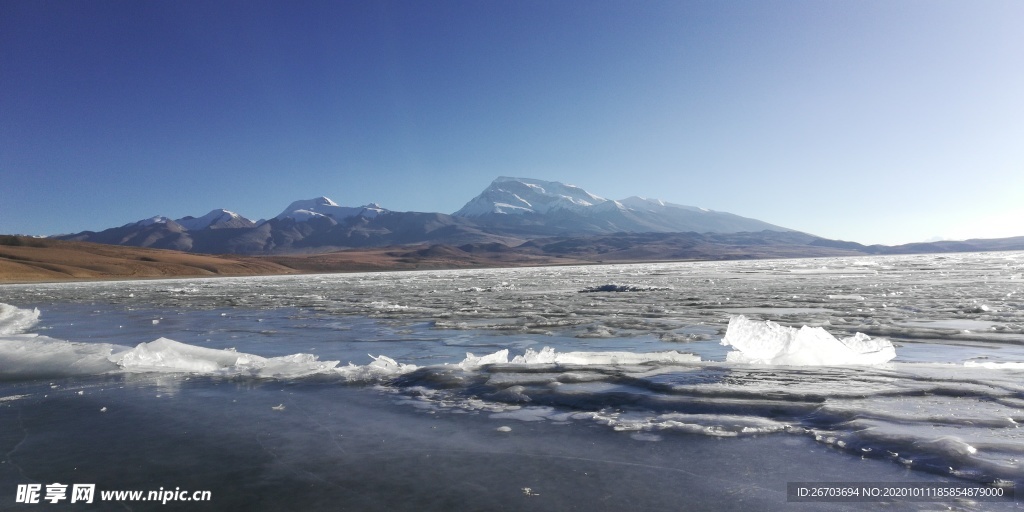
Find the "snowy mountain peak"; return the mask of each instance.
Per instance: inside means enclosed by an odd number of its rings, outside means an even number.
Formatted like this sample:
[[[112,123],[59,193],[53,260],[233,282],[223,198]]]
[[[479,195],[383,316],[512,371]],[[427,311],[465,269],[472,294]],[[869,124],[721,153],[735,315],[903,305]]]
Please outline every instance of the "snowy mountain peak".
[[[303,222],[318,217],[330,217],[337,221],[352,217],[359,216],[367,218],[372,218],[387,211],[379,205],[374,203],[359,207],[347,207],[339,205],[327,197],[319,197],[314,199],[294,201],[280,214],[275,218],[279,220],[291,219],[297,222]]]
[[[179,225],[190,231],[200,230],[210,228],[231,228],[252,227],[256,224],[250,220],[236,213],[223,209],[216,209],[201,217],[197,217],[188,216],[175,220]]]
[[[298,200],[293,202],[275,218],[279,219],[292,218],[293,220],[302,221],[307,220],[314,216],[326,214],[322,210],[326,211],[338,207],[337,203],[326,197],[321,196],[317,198],[305,200]]]
[[[158,215],[150,218],[138,221],[128,225],[136,225],[142,227],[148,226],[156,224],[165,224],[174,221],[167,217]]]
[[[369,219],[373,218],[388,211],[377,203],[370,203],[361,207],[362,211],[357,214],[360,216]]]
[[[632,196],[625,199],[621,200],[621,202],[627,205],[646,206],[666,206],[667,203],[659,199],[654,199],[637,196]]]
[[[578,187],[555,182],[524,178],[500,177],[492,182],[488,188],[453,215],[467,217],[473,217],[491,214],[509,214],[546,213],[559,209],[572,210],[580,210],[608,202],[608,200],[590,193]]]
[[[339,205],[330,199],[322,196],[313,199],[293,201],[277,218],[282,218],[286,217],[292,212],[302,210],[319,213],[321,209],[329,211],[330,208],[338,207]]]

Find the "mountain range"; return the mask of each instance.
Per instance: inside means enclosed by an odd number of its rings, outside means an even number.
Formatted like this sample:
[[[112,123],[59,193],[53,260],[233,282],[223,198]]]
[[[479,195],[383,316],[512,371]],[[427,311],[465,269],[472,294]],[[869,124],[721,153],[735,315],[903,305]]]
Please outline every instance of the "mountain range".
[[[535,179],[500,177],[453,214],[391,211],[375,204],[351,207],[339,205],[326,197],[295,201],[270,220],[253,221],[229,210],[216,209],[200,217],[189,216],[178,219],[158,216],[99,231],[90,231],[54,237],[64,240],[167,249],[199,253],[256,255],[329,252],[344,249],[419,244],[461,245],[498,242],[513,247],[537,238],[606,235],[617,233],[731,233],[768,231],[782,233],[793,230],[729,213],[638,197],[610,200],[594,195],[579,187]]]
[[[535,179],[500,177],[453,214],[392,211],[374,203],[358,206],[342,206],[325,197],[292,202],[278,216],[255,222],[229,210],[217,209],[199,217],[170,218],[158,216],[95,232],[89,231],[55,237],[61,240],[182,251],[188,253],[264,256],[295,271],[318,271],[477,267],[592,262],[709,259],[737,259],[1024,250],[1024,237],[908,244],[897,246],[870,245],[827,239],[734,214],[639,197],[611,200],[590,193],[580,187]]]

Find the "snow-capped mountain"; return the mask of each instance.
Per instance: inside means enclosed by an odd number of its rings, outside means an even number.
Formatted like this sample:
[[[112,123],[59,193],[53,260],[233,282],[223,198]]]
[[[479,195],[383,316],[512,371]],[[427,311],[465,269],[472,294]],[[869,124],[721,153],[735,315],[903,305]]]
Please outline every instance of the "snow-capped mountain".
[[[326,197],[319,197],[314,199],[294,201],[282,213],[274,218],[278,220],[290,219],[300,223],[319,217],[329,217],[339,222],[349,218],[358,216],[366,218],[373,218],[388,211],[376,203],[372,203],[358,207],[343,207]]]
[[[420,243],[441,240],[458,243],[508,241],[506,237],[485,233],[470,221],[439,213],[393,212],[373,203],[355,207],[341,206],[325,196],[293,202],[274,218],[256,223],[231,211],[219,209],[200,217],[189,216],[174,220],[162,215],[97,232],[89,231],[55,237],[66,240],[147,247],[209,253],[260,254],[298,252],[319,252],[347,248]]]
[[[524,178],[498,177],[479,195],[453,214],[390,211],[375,203],[358,206],[342,206],[326,197],[294,201],[277,216],[257,223],[228,210],[216,209],[200,217],[187,216],[176,220],[160,216],[97,232],[90,231],[57,237],[62,239],[211,253],[266,254],[297,252],[320,252],[338,249],[424,243],[445,244],[501,243],[513,246],[541,237],[571,237],[628,233],[726,233],[771,231],[786,232],[790,230],[756,220],[701,208],[636,197],[616,201],[594,195],[579,187],[555,182]]]
[[[485,190],[452,215],[468,218],[493,228],[513,229],[516,233],[537,235],[600,234],[620,232],[674,232],[723,233],[766,230],[775,231],[790,231],[785,228],[728,213],[633,196],[619,201],[606,199],[571,185],[526,178],[500,177],[492,182]]]
[[[248,228],[257,225],[253,221],[233,212],[222,209],[216,209],[203,216],[198,218],[190,216],[183,217],[174,221],[190,232],[205,229],[238,228]]]
[[[165,224],[169,222],[173,222],[170,218],[163,216],[158,215],[150,218],[145,219],[126,225],[127,226],[138,226],[142,227],[149,226],[156,224]]]
[[[576,186],[553,182],[523,178],[499,177],[493,181],[489,187],[453,215],[465,217],[476,217],[492,214],[520,214],[537,213],[542,214],[557,210],[584,211],[597,205],[609,202],[609,200],[592,194]]]

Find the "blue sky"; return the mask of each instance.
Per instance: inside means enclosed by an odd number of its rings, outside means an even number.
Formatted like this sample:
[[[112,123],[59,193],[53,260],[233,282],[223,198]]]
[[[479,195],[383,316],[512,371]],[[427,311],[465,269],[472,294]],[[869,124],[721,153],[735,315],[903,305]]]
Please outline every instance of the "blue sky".
[[[359,2],[327,1],[88,1],[5,0],[0,12],[0,233],[54,234],[110,227],[159,214],[175,218],[223,207],[255,219],[274,216],[292,201],[325,195],[346,206],[377,202],[393,210],[454,212],[500,175],[570,182],[609,199],[638,195],[725,211],[832,238],[888,245],[929,239],[1024,235],[1024,7],[1021,1],[550,1],[512,0]]]

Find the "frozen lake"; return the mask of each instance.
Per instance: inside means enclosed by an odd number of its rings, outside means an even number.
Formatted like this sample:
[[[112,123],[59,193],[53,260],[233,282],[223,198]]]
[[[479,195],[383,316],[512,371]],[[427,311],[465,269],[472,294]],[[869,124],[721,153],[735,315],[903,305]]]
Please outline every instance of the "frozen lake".
[[[985,484],[1012,490],[1024,481],[1024,252],[863,258],[683,263],[0,286],[0,386],[0,510],[14,504],[16,489],[27,484],[96,484],[96,490],[209,489],[209,509],[396,510],[762,510],[862,510],[879,506],[877,502],[788,503],[788,482],[913,482]],[[945,500],[938,503],[956,510],[1018,510],[1017,501]],[[892,510],[935,510],[936,503],[892,500]],[[145,504],[108,501],[92,508],[145,509]],[[166,506],[201,508],[196,502]]]

